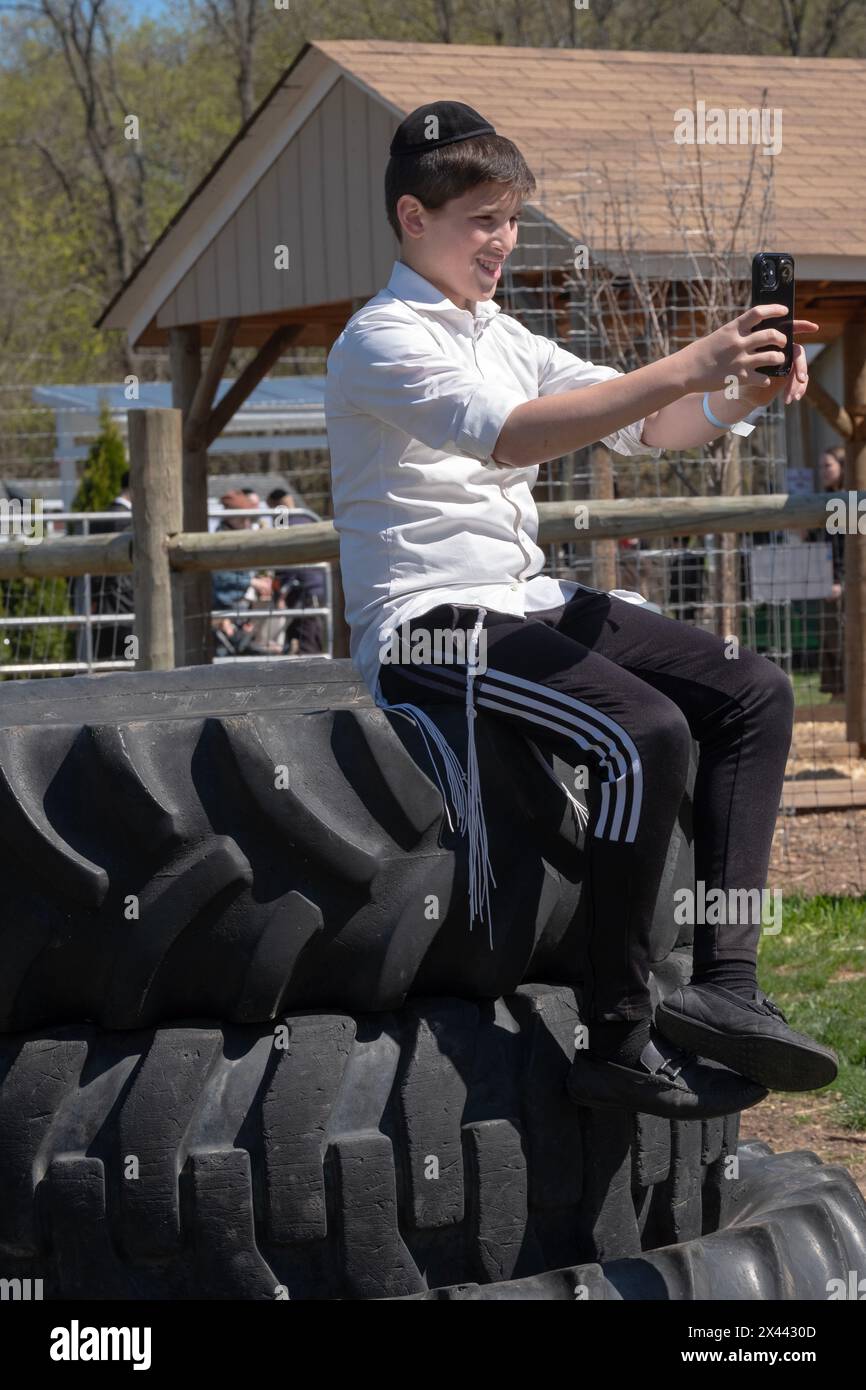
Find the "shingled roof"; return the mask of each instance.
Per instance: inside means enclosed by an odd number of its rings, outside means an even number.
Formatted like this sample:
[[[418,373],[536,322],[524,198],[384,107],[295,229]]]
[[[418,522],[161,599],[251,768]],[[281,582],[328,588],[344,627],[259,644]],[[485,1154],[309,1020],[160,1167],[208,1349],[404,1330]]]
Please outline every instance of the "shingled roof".
[[[866,160],[864,156],[866,60],[526,48],[330,40],[315,46],[401,115],[430,100],[456,98],[475,106],[505,135],[517,143],[542,186],[542,198],[557,208],[557,221],[572,235],[586,234],[585,226],[569,216],[568,194],[574,195],[589,152],[594,170],[602,160],[613,177],[630,176],[637,165],[640,182],[644,248],[668,250],[671,230],[659,177],[658,148],[669,155],[672,163],[699,150],[706,166],[736,185],[753,151],[746,145],[674,146],[674,112],[699,100],[722,109],[764,107],[782,110],[782,148],[779,154],[757,156],[774,163],[776,236],[794,256],[866,256]]]
[[[622,191],[627,190],[628,249],[663,258],[684,251],[683,226],[702,250],[701,217],[691,217],[699,178],[722,248],[751,163],[754,184],[746,216],[752,217],[764,193],[762,172],[772,169],[771,219],[764,229],[764,247],[792,252],[797,260],[798,304],[835,336],[844,322],[866,313],[866,169],[862,145],[866,60],[516,48],[355,40],[317,40],[306,45],[177,213],[99,318],[98,326],[126,329],[130,343],[163,343],[172,326],[199,323],[207,343],[220,319],[238,318],[237,344],[262,344],[278,324],[297,324],[300,343],[330,343],[351,310],[385,283],[398,246],[384,216],[382,181],[390,137],[403,115],[426,101],[451,97],[467,101],[519,145],[539,182],[526,221],[542,220],[566,252],[571,241],[599,250],[616,244],[610,223],[622,213]],[[677,113],[700,104],[726,112],[754,108],[781,112],[781,149],[771,156],[753,144],[681,145],[674,140]],[[292,244],[291,270],[274,271],[274,243]],[[668,208],[672,189],[682,214],[678,227]]]

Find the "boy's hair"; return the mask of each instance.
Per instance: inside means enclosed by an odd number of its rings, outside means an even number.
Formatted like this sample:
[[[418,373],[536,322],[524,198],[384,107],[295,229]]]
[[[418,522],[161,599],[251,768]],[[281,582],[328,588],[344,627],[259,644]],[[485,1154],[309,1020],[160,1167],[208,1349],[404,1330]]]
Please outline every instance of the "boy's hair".
[[[450,200],[461,196],[479,184],[491,181],[504,184],[523,199],[535,191],[536,181],[518,148],[505,136],[485,134],[431,149],[418,155],[390,157],[385,176],[385,201],[388,220],[398,239],[402,242],[402,231],[396,212],[397,201],[404,194],[414,195],[427,209],[437,210]]]

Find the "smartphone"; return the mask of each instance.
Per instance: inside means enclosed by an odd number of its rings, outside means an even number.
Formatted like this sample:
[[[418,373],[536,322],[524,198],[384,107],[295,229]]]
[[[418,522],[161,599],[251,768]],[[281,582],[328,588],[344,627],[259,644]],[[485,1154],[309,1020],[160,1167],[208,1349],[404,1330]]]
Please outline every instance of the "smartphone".
[[[784,318],[776,317],[764,320],[762,326],[775,328],[784,333],[786,342],[784,363],[776,366],[762,366],[754,369],[773,377],[789,375],[793,364],[793,331],[795,288],[795,275],[794,258],[788,253],[759,252],[752,257],[752,306],[771,303],[785,304],[787,313]]]

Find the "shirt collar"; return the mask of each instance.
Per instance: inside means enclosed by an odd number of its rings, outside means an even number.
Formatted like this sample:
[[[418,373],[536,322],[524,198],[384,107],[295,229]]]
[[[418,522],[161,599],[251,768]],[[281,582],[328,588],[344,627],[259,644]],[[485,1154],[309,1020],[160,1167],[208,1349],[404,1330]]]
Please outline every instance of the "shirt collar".
[[[460,309],[433,284],[399,259],[394,262],[387,288],[394,295],[412,308],[429,312],[450,313],[473,318],[471,311]],[[490,319],[500,311],[500,306],[493,300],[475,302],[474,321]]]

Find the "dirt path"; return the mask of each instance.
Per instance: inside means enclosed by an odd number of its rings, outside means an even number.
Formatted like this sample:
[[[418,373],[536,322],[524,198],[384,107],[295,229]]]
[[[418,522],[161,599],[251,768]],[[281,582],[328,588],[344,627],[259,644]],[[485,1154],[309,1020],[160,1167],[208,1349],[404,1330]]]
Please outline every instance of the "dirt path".
[[[866,807],[847,811],[824,811],[778,817],[768,878],[768,887],[809,896],[820,894],[855,896],[866,894]],[[864,903],[864,923],[866,923],[866,903]]]
[[[855,896],[866,894],[866,808],[780,816],[777,822],[767,886],[809,896],[820,894]],[[743,1115],[740,1128],[743,1139],[756,1138],[767,1142],[776,1153],[804,1149],[814,1151],[825,1163],[836,1163],[849,1170],[866,1198],[866,1133],[844,1129],[835,1119],[837,1096],[831,1091],[823,1094],[802,1096],[777,1092]],[[843,724],[797,724],[788,775],[809,776],[845,775],[856,779],[866,776],[866,760],[854,759],[839,749],[844,737]],[[866,904],[864,900],[864,931],[866,927]]]
[[[866,1132],[845,1131],[835,1120],[836,1098],[833,1093],[805,1097],[777,1092],[742,1115],[740,1129],[741,1140],[759,1139],[767,1143],[777,1153],[803,1149],[812,1151],[825,1163],[837,1164],[848,1169],[866,1199]]]
[[[777,821],[768,886],[809,895],[822,893],[855,896],[866,894],[866,808],[852,806],[840,809],[780,814]],[[862,785],[866,776],[866,760],[853,756],[852,746],[845,741],[845,725],[840,722],[815,722],[795,722],[787,772],[788,786],[803,781],[831,787],[835,782],[844,798],[844,787]]]

